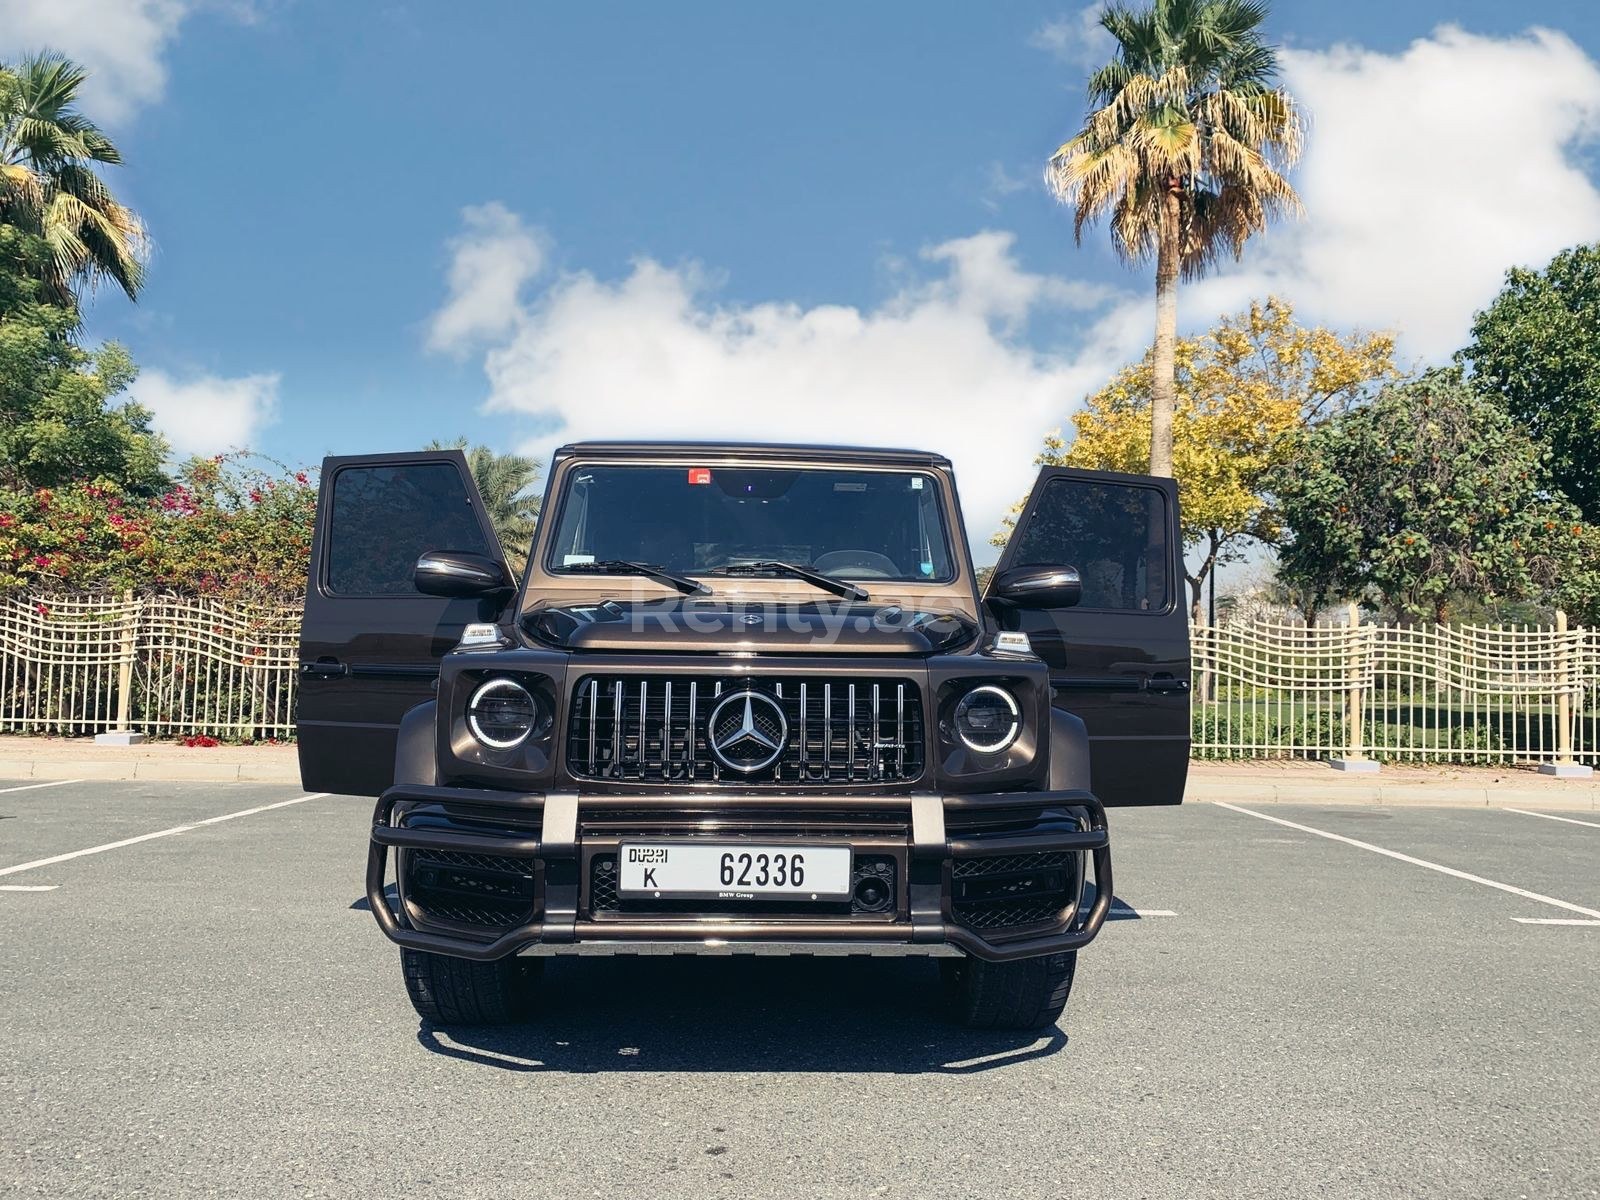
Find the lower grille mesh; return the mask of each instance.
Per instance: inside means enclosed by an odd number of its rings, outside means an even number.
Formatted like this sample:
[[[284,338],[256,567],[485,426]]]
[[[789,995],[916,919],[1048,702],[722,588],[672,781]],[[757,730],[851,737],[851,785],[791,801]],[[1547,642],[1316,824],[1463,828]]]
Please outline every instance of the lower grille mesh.
[[[1069,852],[1045,852],[1040,853],[957,859],[951,867],[956,892],[952,899],[952,919],[966,928],[982,931],[1002,930],[1064,921],[1075,893],[1076,854]]]
[[[513,857],[467,853],[438,849],[412,851],[408,861],[406,899],[423,917],[492,929],[509,928],[530,920],[533,910],[533,869],[531,861]]]

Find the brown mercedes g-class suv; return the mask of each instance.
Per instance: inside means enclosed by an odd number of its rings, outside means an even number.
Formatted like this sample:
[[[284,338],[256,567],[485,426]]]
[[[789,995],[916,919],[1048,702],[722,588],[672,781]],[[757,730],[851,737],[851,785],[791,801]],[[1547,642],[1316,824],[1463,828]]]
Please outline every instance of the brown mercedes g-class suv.
[[[1175,488],[1170,480],[1046,467],[986,588],[973,571],[950,463],[934,453],[836,447],[589,442],[554,454],[537,534],[520,585],[513,577],[460,451],[328,458],[323,471],[301,646],[298,753],[306,789],[377,797],[367,863],[366,898],[382,931],[400,947],[404,982],[419,1015],[438,1024],[516,1021],[530,1009],[544,957],[561,954],[875,954],[939,958],[952,1015],[974,1026],[1027,1028],[1054,1022],[1069,995],[1077,950],[1095,937],[1114,902],[1105,805],[1180,803],[1187,765],[1189,660]]]

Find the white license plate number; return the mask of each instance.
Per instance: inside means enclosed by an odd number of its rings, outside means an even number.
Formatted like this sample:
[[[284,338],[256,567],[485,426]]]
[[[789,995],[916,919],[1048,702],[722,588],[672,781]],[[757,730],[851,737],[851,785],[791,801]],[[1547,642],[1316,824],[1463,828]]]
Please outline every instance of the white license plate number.
[[[695,844],[679,843],[626,843],[620,847],[619,894],[625,897],[734,900],[779,897],[824,901],[846,899],[850,896],[851,856],[850,848],[789,845]]]

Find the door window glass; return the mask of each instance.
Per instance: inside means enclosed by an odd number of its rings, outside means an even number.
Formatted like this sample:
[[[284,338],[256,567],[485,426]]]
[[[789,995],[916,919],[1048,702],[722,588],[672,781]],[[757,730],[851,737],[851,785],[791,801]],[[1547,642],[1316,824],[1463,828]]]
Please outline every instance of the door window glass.
[[[461,473],[451,463],[415,463],[386,466],[344,468],[336,475],[327,535],[326,584],[331,593],[350,595],[414,594],[413,573],[418,557],[429,551],[463,551],[499,557],[499,549],[488,546]]]
[[[1171,551],[1169,546],[1165,494],[1154,488],[1069,478],[1049,479],[1024,527],[1017,533],[1012,564],[1050,564],[1076,567],[1082,578],[1081,608],[1159,612],[1168,606]]]

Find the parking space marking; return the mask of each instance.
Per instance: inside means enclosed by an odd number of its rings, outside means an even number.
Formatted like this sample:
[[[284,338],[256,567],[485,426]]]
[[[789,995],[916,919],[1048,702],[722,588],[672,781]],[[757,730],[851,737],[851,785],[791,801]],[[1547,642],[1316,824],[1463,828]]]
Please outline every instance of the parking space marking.
[[[1465,872],[1335,833],[1290,821],[1218,800],[1211,802],[1229,810],[1327,839],[1339,842],[1451,876],[1600,920],[1600,911]]]
[[[1507,807],[1504,811],[1535,817],[1593,828],[1600,829],[1600,823],[1586,821],[1540,812]]]
[[[1593,926],[1600,927],[1600,920],[1596,920],[1576,918],[1511,918],[1516,922],[1524,924],[1544,925],[1579,926]]]
[[[1132,917],[1141,918],[1175,917],[1179,914],[1173,910],[1161,910],[1137,908],[1119,899],[1113,901],[1109,914],[1113,917],[1120,916],[1126,918]]]
[[[294,805],[330,795],[330,793],[314,793],[192,822],[158,831],[0,869],[0,877],[137,844],[160,838],[189,832],[202,827],[237,818]]]
[[[6,794],[30,790],[60,786],[84,782],[80,779],[69,779],[37,783],[0,789],[0,794]]]
[[[0,891],[13,892],[43,892],[58,889],[60,885],[0,885]]]

